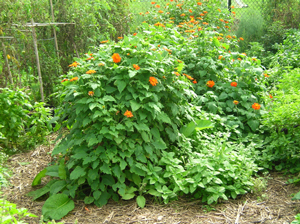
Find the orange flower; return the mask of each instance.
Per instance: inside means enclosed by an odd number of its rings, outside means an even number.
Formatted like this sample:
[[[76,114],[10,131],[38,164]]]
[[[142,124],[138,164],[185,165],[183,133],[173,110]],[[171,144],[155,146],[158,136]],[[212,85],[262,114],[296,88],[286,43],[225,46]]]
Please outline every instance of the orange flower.
[[[237,58],[237,60],[241,61],[242,59],[241,58]]]
[[[218,19],[222,22],[224,22],[224,20],[222,19]]]
[[[110,40],[107,40],[99,42],[103,44],[104,43],[106,43]]]
[[[160,8],[160,5],[157,5],[154,7],[159,8]]]
[[[233,102],[236,106],[239,102],[240,101],[235,100]]]
[[[272,99],[273,97],[270,93],[269,97]]]
[[[98,66],[104,66],[104,63],[99,63]]]
[[[80,64],[78,63],[76,61],[74,62],[73,63],[68,66],[70,67],[78,67],[76,66]]]
[[[188,79],[193,80],[195,79],[190,76],[186,74],[182,74],[185,75]]]
[[[200,16],[204,16],[206,14],[201,13]]]
[[[241,37],[239,39],[243,41],[245,39]]]
[[[87,74],[93,74],[97,72],[94,70],[90,70],[85,73]]]
[[[79,80],[78,79],[78,77],[72,77],[74,78],[70,79],[70,82],[75,81]]]
[[[185,16],[185,14],[183,13],[179,16]]]
[[[221,9],[216,9],[220,12],[221,12]]]
[[[151,2],[151,4],[155,4],[157,2]]]
[[[192,13],[192,10],[191,9],[187,10],[191,13]]]
[[[68,79],[64,79],[60,82],[64,83],[62,82],[68,81]]]
[[[195,80],[192,82],[195,84],[197,84],[197,81]]]
[[[114,53],[112,57],[112,58],[114,62],[114,63],[118,63],[121,62],[121,58],[119,54],[118,53]]]
[[[231,6],[231,8],[234,8],[234,6]]]
[[[163,11],[161,10],[159,10],[158,13],[163,13]]]
[[[135,70],[139,70],[140,68],[138,65],[134,64],[133,65],[133,66]]]
[[[91,60],[95,58],[92,57],[90,57],[85,60]]]
[[[201,2],[197,2],[197,5],[202,5],[202,3]]]
[[[252,58],[253,61],[257,61],[257,59],[256,58]]]
[[[217,58],[221,60],[223,57],[222,55],[221,55]]]
[[[175,72],[173,73],[177,76],[179,76],[181,75],[177,72]]]
[[[215,85],[215,82],[211,80],[207,82],[206,85],[211,88]]]
[[[136,36],[137,34],[138,33],[134,33],[133,36]]]
[[[93,91],[89,91],[88,94],[89,96],[93,96],[94,94],[94,92]]]
[[[237,85],[237,82],[231,82],[231,84],[230,85],[234,87],[238,86]]]
[[[125,111],[124,116],[129,117],[127,118],[133,117],[133,115],[131,111],[126,110],[126,113]]]
[[[264,75],[267,79],[269,76],[268,74],[264,74]]]
[[[156,86],[158,82],[156,78],[155,77],[151,77],[150,76],[149,81],[152,86]]]
[[[118,37],[118,39],[123,39],[123,37]]]
[[[207,14],[209,12],[205,11],[203,13]]]
[[[204,22],[203,23],[204,25],[208,25],[210,23]]]
[[[252,105],[252,108],[255,110],[259,110],[261,106],[259,105],[261,104],[255,103]]]

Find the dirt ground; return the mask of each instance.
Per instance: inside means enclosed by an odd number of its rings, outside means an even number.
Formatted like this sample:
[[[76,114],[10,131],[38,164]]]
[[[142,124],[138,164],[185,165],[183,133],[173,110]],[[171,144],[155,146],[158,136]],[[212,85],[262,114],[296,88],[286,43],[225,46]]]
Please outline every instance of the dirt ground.
[[[249,193],[234,200],[223,201],[219,204],[215,205],[208,205],[201,203],[201,201],[192,201],[186,198],[181,198],[166,205],[148,200],[144,209],[140,209],[134,200],[117,202],[111,201],[106,205],[100,208],[93,205],[86,205],[81,201],[75,201],[75,209],[62,219],[67,224],[73,224],[77,218],[79,224],[96,224],[101,223],[112,224],[124,223],[128,224],[135,223],[160,224],[184,224],[207,223],[221,224],[222,223],[231,223],[235,224],[242,223],[270,223],[287,224],[293,221],[296,214],[300,212],[300,201],[292,201],[291,196],[300,190],[300,186],[291,185],[287,185],[286,181],[290,178],[279,173],[270,173],[267,177],[267,186],[258,194]],[[47,146],[43,145],[30,152],[15,155],[11,157],[8,162],[13,175],[10,181],[11,185],[7,188],[2,189],[7,200],[17,204],[18,208],[23,207],[29,209],[29,212],[39,216],[41,215],[41,208],[45,201],[33,201],[25,195],[32,190],[31,183],[37,173],[44,169],[51,160],[50,152],[52,151],[53,145]],[[29,218],[25,221],[31,224],[39,223],[39,218]],[[52,139],[56,136],[51,136]]]

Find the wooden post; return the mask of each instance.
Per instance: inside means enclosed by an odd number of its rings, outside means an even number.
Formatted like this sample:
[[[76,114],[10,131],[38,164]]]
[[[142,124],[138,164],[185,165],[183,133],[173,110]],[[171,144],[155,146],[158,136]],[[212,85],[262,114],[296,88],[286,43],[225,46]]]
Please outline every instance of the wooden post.
[[[57,51],[57,56],[59,59],[59,55],[58,46],[56,33],[55,26],[53,26],[53,30],[55,43],[56,53]],[[50,0],[50,4],[52,19],[52,23],[53,23],[55,22],[54,17],[53,5],[52,0]]]
[[[32,30],[33,42],[35,51],[37,66],[38,74],[39,78],[40,90],[41,94],[41,98],[42,102],[44,102],[44,98],[43,83],[41,73],[39,59],[38,49],[36,35],[35,31],[34,22],[32,18],[31,20]]]
[[[14,84],[13,81],[12,75],[11,73],[9,64],[6,52],[6,49],[4,43],[2,42],[3,51],[4,53],[5,63],[8,70],[8,74],[9,80],[12,85]]]

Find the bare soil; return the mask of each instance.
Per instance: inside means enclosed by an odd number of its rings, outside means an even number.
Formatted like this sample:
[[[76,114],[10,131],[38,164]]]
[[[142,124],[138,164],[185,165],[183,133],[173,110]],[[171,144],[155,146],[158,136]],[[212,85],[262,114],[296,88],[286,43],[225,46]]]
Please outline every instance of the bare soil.
[[[140,209],[134,200],[117,202],[111,201],[106,205],[100,208],[93,205],[86,205],[81,201],[75,201],[75,209],[60,221],[71,224],[77,220],[79,224],[96,224],[100,223],[113,224],[124,223],[128,224],[135,223],[160,224],[181,224],[210,223],[218,224],[227,223],[231,223],[235,224],[242,223],[270,223],[287,224],[293,221],[296,214],[300,212],[300,201],[292,201],[291,197],[300,190],[300,187],[285,182],[290,178],[279,173],[271,173],[265,178],[267,182],[266,188],[262,188],[261,192],[251,193],[241,196],[235,200],[231,199],[227,201],[223,201],[216,205],[209,205],[203,204],[200,200],[196,201],[189,200],[188,198],[179,198],[179,200],[171,202],[166,205],[158,203],[149,198],[144,209]],[[42,145],[32,151],[12,156],[7,163],[11,169],[13,175],[10,181],[11,185],[1,190],[7,200],[17,204],[18,208],[24,207],[28,209],[30,213],[40,216],[44,201],[33,201],[25,195],[32,190],[31,183],[37,173],[44,169],[48,165],[51,160],[50,153],[55,145]],[[39,218],[27,218],[25,221],[31,224],[39,223]],[[56,136],[52,135],[49,140],[53,140]]]

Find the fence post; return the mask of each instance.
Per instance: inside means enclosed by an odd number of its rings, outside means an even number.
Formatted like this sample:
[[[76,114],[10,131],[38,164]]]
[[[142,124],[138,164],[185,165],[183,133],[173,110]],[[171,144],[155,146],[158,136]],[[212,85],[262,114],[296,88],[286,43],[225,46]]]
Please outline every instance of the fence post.
[[[33,42],[35,51],[37,66],[38,73],[40,86],[41,98],[42,102],[44,102],[44,98],[43,83],[41,73],[39,59],[38,48],[37,44],[37,40],[35,30],[34,23],[33,19],[31,19],[32,29]]]

